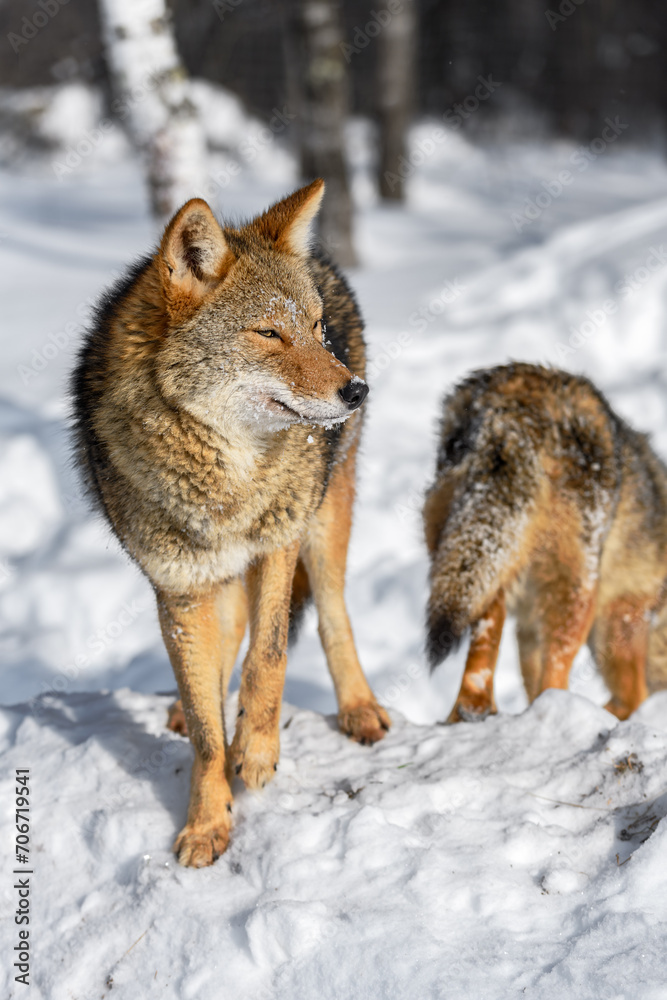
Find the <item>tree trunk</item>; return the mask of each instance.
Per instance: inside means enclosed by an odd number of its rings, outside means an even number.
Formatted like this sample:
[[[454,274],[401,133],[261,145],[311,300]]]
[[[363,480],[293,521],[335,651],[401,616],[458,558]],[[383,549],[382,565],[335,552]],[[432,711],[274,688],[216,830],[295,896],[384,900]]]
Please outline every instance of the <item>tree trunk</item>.
[[[342,266],[352,266],[357,262],[352,239],[352,207],[345,156],[344,127],[348,111],[348,85],[347,70],[341,46],[343,40],[338,3],[333,0],[300,0],[296,14],[295,34],[300,84],[299,128],[301,171],[306,180],[321,176],[326,181],[326,191],[319,219],[320,240],[325,250]]]
[[[380,130],[380,153],[378,167],[380,193],[382,198],[399,201],[404,199],[404,179],[400,172],[401,163],[406,154],[405,137],[414,105],[416,86],[417,12],[414,0],[406,0],[397,11],[392,14],[377,36],[378,54],[377,77],[377,105]]]
[[[164,0],[99,0],[105,47],[111,75],[113,95],[112,110],[127,126],[128,132],[144,158],[153,214],[161,221],[169,217],[187,199],[202,192],[206,181],[206,141],[198,114],[188,94],[188,82],[178,55],[169,11]]]

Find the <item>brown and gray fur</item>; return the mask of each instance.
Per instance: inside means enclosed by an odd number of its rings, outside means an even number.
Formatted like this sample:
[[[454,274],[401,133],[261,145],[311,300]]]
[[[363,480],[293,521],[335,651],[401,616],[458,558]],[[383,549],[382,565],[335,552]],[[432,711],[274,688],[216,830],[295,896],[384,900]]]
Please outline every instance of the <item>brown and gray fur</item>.
[[[519,363],[474,372],[445,400],[434,485],[427,494],[424,511],[426,537],[431,559],[431,591],[427,614],[428,654],[434,668],[470,629],[470,645],[461,688],[449,721],[481,719],[494,710],[493,677],[506,608],[516,614],[521,671],[530,701],[548,687],[567,688],[571,664],[587,639],[612,696],[606,708],[625,719],[653,690],[667,686],[667,471],[644,436],[634,431],[614,413],[600,392],[587,379],[560,371]]]
[[[159,249],[140,263],[103,300],[73,376],[78,459],[92,494],[120,541],[154,586],[162,632],[182,698],[172,711],[170,726],[189,733],[195,753],[187,822],[174,846],[183,865],[208,865],[227,847],[231,822],[231,779],[237,773],[251,789],[262,787],[274,776],[279,756],[279,722],[289,628],[312,593],[318,609],[320,633],[337,694],[341,730],[365,744],[381,738],[390,724],[361,672],[343,597],[346,558],[354,496],[355,462],[363,414],[365,353],[360,314],[345,282],[328,260],[310,251],[307,229],[319,206],[325,185],[317,180],[243,226],[220,226],[204,201],[190,200],[169,223]],[[223,704],[229,678],[248,622],[251,642],[243,667],[236,730],[230,747],[224,731]]]

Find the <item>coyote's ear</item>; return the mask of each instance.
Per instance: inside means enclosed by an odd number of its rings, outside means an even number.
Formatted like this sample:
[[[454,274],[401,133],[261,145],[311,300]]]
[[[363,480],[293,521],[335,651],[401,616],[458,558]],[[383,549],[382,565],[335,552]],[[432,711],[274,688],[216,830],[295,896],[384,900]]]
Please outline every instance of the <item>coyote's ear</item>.
[[[264,214],[254,221],[253,226],[276,244],[277,249],[302,257],[310,256],[310,226],[319,209],[324,193],[325,185],[321,177],[269,208]]]
[[[207,203],[200,199],[191,199],[176,214],[167,226],[160,247],[159,260],[162,283],[170,315],[186,314],[198,305],[207,293],[212,288],[223,278],[234,259],[225,240],[223,232]]]

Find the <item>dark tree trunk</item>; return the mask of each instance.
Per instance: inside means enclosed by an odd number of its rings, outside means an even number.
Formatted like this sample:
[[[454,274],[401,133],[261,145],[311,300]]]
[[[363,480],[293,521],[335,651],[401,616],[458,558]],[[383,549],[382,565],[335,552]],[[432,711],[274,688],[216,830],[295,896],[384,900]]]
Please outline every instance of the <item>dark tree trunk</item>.
[[[333,0],[300,0],[295,9],[294,37],[299,86],[299,131],[301,171],[305,179],[325,178],[326,191],[319,219],[319,236],[323,247],[341,266],[352,266],[357,262],[352,239],[352,207],[345,154],[344,127],[348,111],[348,87],[347,68],[341,47],[342,37],[338,3]]]
[[[390,16],[377,37],[378,53],[377,76],[377,110],[380,132],[378,175],[380,193],[383,198],[401,201],[404,197],[404,179],[400,172],[401,161],[406,154],[406,133],[414,108],[416,89],[417,10],[414,0],[406,0],[398,11]]]

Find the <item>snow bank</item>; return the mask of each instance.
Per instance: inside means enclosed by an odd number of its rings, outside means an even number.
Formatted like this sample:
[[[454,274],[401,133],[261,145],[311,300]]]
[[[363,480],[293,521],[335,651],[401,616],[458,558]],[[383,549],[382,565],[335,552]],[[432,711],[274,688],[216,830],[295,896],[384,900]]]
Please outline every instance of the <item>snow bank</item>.
[[[78,82],[30,88],[0,88],[0,164],[24,165],[30,159],[35,167],[47,153],[55,179],[61,180],[80,174],[91,174],[105,164],[122,162],[132,153],[126,133],[131,114],[151,120],[150,98],[155,88],[144,65],[136,87],[121,92],[109,109],[100,90]],[[207,196],[213,198],[226,190],[232,180],[243,168],[278,182],[298,183],[293,157],[286,150],[284,141],[296,116],[287,107],[275,108],[268,122],[248,115],[240,99],[230,91],[209,81],[195,78],[183,82],[182,87],[197,111],[211,157]]]
[[[337,732],[334,719],[285,704],[282,717],[282,757],[276,780],[259,795],[236,788],[234,841],[212,869],[186,870],[177,866],[169,847],[186,814],[191,751],[188,741],[164,730],[169,698],[123,691],[51,697],[0,711],[1,841],[12,844],[12,769],[32,766],[33,982],[30,996],[46,1000],[120,995],[126,1000],[157,994],[182,1000],[332,998],[499,998],[525,996],[542,1000],[663,997],[667,828],[657,823],[666,812],[667,731],[637,721],[619,723],[585,698],[552,690],[522,715],[491,718],[479,725],[419,727],[393,713],[394,726],[385,740],[371,749],[356,745]],[[0,978],[3,997],[23,996],[5,963]],[[644,708],[667,724],[667,696],[661,694]],[[0,928],[0,950],[10,955],[15,930],[9,919]]]

